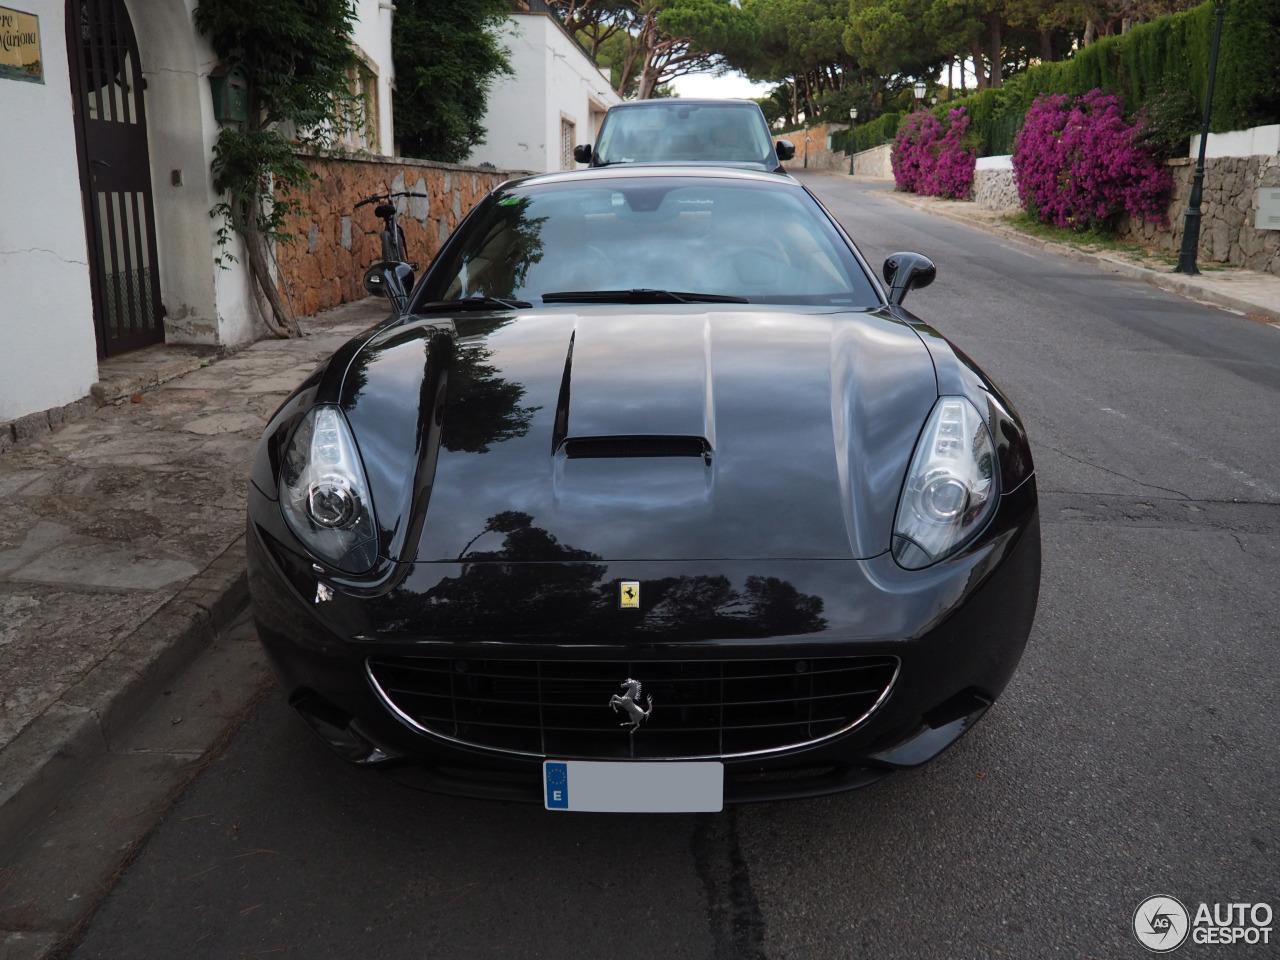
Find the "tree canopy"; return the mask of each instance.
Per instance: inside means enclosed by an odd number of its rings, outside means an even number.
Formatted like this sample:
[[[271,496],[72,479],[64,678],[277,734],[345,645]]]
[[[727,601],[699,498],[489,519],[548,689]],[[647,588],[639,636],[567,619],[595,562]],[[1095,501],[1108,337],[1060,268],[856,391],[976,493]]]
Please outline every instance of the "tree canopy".
[[[648,99],[677,77],[720,67],[726,52],[745,49],[754,45],[754,22],[734,0],[547,0],[549,5],[592,55],[611,71],[613,86],[624,96]]]
[[[611,70],[614,84],[625,96],[650,97],[658,85],[690,72],[721,68],[738,69],[751,78],[786,85],[761,104],[772,118],[843,119],[855,105],[869,118],[884,110],[911,107],[909,89],[915,78],[934,78],[947,71],[963,93],[970,77],[978,90],[1001,86],[1007,77],[1035,63],[1057,60],[1099,37],[1126,32],[1132,24],[1191,7],[1195,0],[548,0],[549,4],[592,54]]]
[[[485,138],[484,119],[489,88],[496,77],[512,72],[497,32],[510,13],[508,0],[396,0],[392,37],[392,50],[396,76],[393,109],[400,150],[406,156],[443,162],[460,162]]]

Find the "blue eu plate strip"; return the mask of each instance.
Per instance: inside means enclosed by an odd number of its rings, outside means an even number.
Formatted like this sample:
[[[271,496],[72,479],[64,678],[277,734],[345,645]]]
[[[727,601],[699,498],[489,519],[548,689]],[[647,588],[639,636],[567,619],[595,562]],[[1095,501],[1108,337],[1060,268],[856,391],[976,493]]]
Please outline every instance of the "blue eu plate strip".
[[[561,762],[546,762],[544,766],[545,786],[545,809],[568,809],[567,763]]]

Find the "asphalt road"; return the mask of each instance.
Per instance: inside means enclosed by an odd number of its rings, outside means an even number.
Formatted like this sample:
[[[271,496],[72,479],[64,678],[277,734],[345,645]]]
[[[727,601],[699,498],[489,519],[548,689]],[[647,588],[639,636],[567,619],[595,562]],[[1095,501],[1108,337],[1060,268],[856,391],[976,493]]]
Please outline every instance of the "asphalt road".
[[[954,340],[1005,388],[1031,432],[1042,498],[1045,567],[1038,620],[1018,675],[982,725],[933,765],[839,798],[742,807],[716,816],[620,817],[552,814],[526,807],[423,795],[333,759],[273,696],[179,800],[91,922],[75,957],[682,958],[1112,958],[1148,956],[1130,932],[1134,910],[1145,897],[1168,893],[1188,905],[1266,902],[1280,912],[1280,704],[1276,677],[1280,606],[1280,330],[900,206],[867,185],[817,175],[808,179],[878,267],[890,252],[915,249],[937,260],[937,283],[908,297],[908,305]],[[1183,945],[1178,957],[1259,957],[1280,955],[1274,935],[1270,946]]]

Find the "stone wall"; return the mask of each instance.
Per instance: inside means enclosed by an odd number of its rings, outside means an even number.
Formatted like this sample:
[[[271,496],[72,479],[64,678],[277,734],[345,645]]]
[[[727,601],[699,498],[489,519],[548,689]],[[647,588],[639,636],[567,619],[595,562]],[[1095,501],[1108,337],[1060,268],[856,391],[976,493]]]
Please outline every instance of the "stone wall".
[[[1258,187],[1280,187],[1280,156],[1256,156],[1207,158],[1201,208],[1202,215],[1198,261],[1226,263],[1280,275],[1280,231],[1254,229]],[[1118,225],[1119,235],[1175,255],[1180,250],[1195,161],[1181,157],[1167,163],[1176,183],[1167,208],[1168,227],[1122,215]],[[979,206],[1011,213],[1020,209],[1013,171],[996,166],[983,169],[984,163],[1002,158],[981,158],[975,171],[973,199]]]
[[[987,169],[989,170],[975,170],[972,191],[972,199],[980,206],[1006,213],[1015,213],[1021,210],[1018,194],[1012,170]]]
[[[835,132],[847,129],[847,125],[833,124],[823,124],[804,129],[776,135],[774,140],[785,139],[789,140],[795,145],[795,157],[790,161],[784,161],[783,166],[790,170],[810,169],[836,171],[848,171],[848,155],[840,151],[834,151],[827,148],[828,137]],[[808,159],[806,164],[806,136],[810,137],[807,154]]]
[[[427,195],[424,199],[402,198],[399,202],[410,262],[417,263],[419,276],[464,215],[497,184],[521,174],[398,158],[306,157],[304,161],[316,177],[298,215],[290,217],[286,229],[300,240],[278,247],[279,285],[299,316],[310,316],[319,311],[367,296],[362,283],[366,268],[381,257],[382,220],[374,215],[374,204],[355,210],[357,202],[374,193],[406,190]]]
[[[1197,260],[1205,262],[1231,263],[1251,269],[1280,275],[1280,230],[1255,230],[1257,192],[1259,187],[1280,187],[1280,156],[1255,155],[1246,157],[1207,158],[1202,192],[1200,237]],[[1145,221],[1122,218],[1118,231],[1144,244],[1176,254],[1180,250],[1195,161],[1186,158],[1169,161],[1176,185],[1168,208],[1169,228]]]
[[[980,206],[1006,213],[1016,213],[1021,209],[1010,155],[978,158],[975,165],[974,177],[971,192],[973,201]]]
[[[893,179],[893,173],[891,163],[892,143],[888,143],[854,154],[853,159],[854,175],[887,179]]]
[[[775,139],[788,139],[795,145],[796,153],[793,160],[784,162],[783,166],[791,170],[813,169],[849,173],[850,156],[839,150],[832,150],[827,147],[828,139],[834,133],[848,129],[847,124],[822,124],[810,128],[776,135]],[[892,169],[890,163],[891,144],[885,144],[854,155],[854,175],[892,178]],[[805,135],[811,137],[808,147],[808,163],[805,163]]]

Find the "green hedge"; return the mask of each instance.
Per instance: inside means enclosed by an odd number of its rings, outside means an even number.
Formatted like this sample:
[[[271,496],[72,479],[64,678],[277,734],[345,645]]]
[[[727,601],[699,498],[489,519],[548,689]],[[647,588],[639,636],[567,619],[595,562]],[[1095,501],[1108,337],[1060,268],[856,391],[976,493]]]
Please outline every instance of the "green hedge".
[[[1120,97],[1130,115],[1166,89],[1188,89],[1202,114],[1215,8],[1210,1],[1185,13],[1171,15],[1134,27],[1128,35],[1103,38],[1064,61],[1039,64],[1010,79],[1000,90],[989,90],[937,105],[932,111],[942,120],[948,110],[964,105],[971,119],[971,131],[982,155],[1008,153],[1023,117],[1039,94],[1080,95],[1097,88]],[[1280,122],[1280,3],[1275,0],[1228,0],[1221,39],[1211,125],[1215,133]]]
[[[857,125],[855,132],[856,140],[855,150],[859,152],[894,140],[902,114],[893,112],[882,115],[875,120]],[[844,129],[831,133],[831,150],[846,153],[850,153],[850,130]]]
[[[896,112],[888,112],[872,121],[858,125],[856,129],[856,150],[860,152],[878,146],[895,138],[898,126],[903,114]]]

